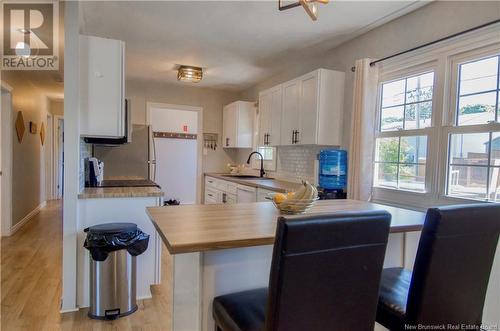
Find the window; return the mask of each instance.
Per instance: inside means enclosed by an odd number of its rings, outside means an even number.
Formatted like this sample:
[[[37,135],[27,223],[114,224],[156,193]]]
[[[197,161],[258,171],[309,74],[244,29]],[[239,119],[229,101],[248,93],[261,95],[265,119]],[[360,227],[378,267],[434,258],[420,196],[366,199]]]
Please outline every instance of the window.
[[[458,75],[456,118],[455,126],[449,134],[449,141],[447,190],[446,194],[451,197],[500,202],[500,134],[496,125],[499,121],[499,89],[500,83],[499,78],[500,66],[499,55],[476,59],[457,65]]]
[[[275,148],[271,147],[258,147],[258,152],[260,152],[264,158],[265,161],[271,161],[275,158],[274,157]]]
[[[381,138],[377,140],[377,144],[375,160],[375,180],[376,186],[385,187],[415,191],[425,191],[425,172],[426,160],[427,136],[406,136],[408,137],[390,138]]]
[[[433,46],[421,53],[417,52],[411,57],[385,61],[379,68],[379,91],[377,107],[377,125],[375,134],[373,187],[372,196],[373,201],[384,203],[393,203],[419,208],[425,208],[431,205],[477,201],[500,202],[500,38],[497,27],[455,40],[441,46]]]
[[[499,56],[496,56],[465,63],[459,65],[459,76],[457,110],[457,125],[461,126],[465,125],[484,124],[499,121],[499,75],[500,65]]]
[[[431,125],[434,72],[423,74],[382,84],[381,120],[380,131],[388,131],[414,129],[429,127]]]
[[[382,83],[381,86],[380,119],[376,144],[375,158],[374,185],[378,187],[419,192],[426,192],[425,181],[428,133],[425,129],[431,127],[433,103],[434,72],[425,72],[420,74],[406,77]]]
[[[264,169],[267,170],[272,171],[276,171],[277,158],[276,153],[276,148],[274,147],[258,147],[257,150],[259,152],[263,155],[264,159]],[[252,159],[251,167],[254,169],[260,169],[260,160],[257,156]]]

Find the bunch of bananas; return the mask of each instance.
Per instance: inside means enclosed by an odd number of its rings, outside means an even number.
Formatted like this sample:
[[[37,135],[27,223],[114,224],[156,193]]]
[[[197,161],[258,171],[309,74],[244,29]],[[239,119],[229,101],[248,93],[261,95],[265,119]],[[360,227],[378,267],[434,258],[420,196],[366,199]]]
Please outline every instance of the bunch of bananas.
[[[318,198],[318,192],[315,186],[306,181],[303,181],[301,187],[295,192],[291,192],[286,195],[281,193],[274,194],[272,198],[273,202],[280,211],[287,213],[301,213],[309,209]]]

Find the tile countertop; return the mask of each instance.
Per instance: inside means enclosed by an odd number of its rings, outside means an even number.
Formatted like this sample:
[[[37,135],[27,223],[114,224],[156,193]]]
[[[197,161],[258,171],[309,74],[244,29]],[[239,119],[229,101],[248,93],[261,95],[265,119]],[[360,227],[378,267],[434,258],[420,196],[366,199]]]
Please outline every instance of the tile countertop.
[[[165,194],[157,187],[85,187],[84,189],[78,196],[79,199],[111,198],[119,198],[142,197],[161,197]]]
[[[301,184],[274,179],[243,179],[233,175],[228,174],[214,173],[205,173],[205,176],[211,177],[243,185],[270,190],[272,191],[285,193],[288,192],[295,191],[299,188]]]

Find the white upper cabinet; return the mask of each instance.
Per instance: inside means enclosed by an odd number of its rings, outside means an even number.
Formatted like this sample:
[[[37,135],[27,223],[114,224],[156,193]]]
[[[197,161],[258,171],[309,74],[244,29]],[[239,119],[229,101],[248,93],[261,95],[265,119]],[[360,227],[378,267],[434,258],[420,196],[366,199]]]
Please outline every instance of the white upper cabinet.
[[[283,84],[283,93],[281,129],[281,145],[289,145],[294,144],[295,133],[299,126],[299,122],[300,82],[299,80],[294,80]]]
[[[125,128],[126,117],[125,112],[124,75],[124,42],[117,40],[80,35],[80,128],[81,136],[90,137],[119,138],[126,135]]]
[[[282,86],[280,85],[259,93],[259,146],[275,146],[280,145],[281,137],[281,122],[282,100]]]
[[[254,102],[236,101],[228,105],[223,108],[223,138],[222,143],[224,148],[252,148],[253,136],[253,126],[255,114]]]
[[[259,138],[259,146],[270,145],[274,146],[281,145],[332,145],[337,146],[341,145],[342,133],[344,85],[344,73],[325,69],[319,69],[312,72],[282,84],[272,89],[261,92],[259,100],[259,104],[264,114],[260,121]],[[281,94],[281,101],[278,103],[276,98],[273,104],[271,91],[275,91],[275,96]],[[276,130],[281,132],[279,141],[273,141]],[[267,132],[271,132],[271,142],[265,145]],[[274,107],[280,110],[269,111]],[[266,114],[267,112],[274,115]]]

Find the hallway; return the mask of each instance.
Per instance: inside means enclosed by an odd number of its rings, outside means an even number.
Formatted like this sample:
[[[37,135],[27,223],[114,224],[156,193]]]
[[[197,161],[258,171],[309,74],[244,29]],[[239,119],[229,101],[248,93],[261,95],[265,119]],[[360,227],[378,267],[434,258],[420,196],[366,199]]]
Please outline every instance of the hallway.
[[[171,283],[170,274],[170,257],[167,251],[163,249],[162,268],[162,285],[152,287],[153,299],[138,301],[139,310],[135,313],[115,321],[104,321],[92,320],[87,317],[87,309],[82,309],[78,312],[59,314],[61,293],[62,229],[62,201],[51,201],[28,223],[13,236],[1,238],[1,286],[0,290],[1,302],[0,330],[16,330],[170,330],[170,293],[169,286],[164,286]]]

